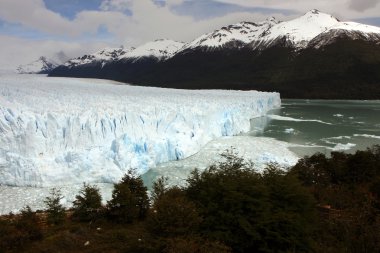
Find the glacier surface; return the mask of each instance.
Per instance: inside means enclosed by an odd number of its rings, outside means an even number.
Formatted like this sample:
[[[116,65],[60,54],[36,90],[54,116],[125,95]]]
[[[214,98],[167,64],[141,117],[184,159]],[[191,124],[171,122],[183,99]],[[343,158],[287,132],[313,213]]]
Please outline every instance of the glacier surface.
[[[140,175],[160,163],[186,158],[196,153],[210,141],[222,136],[232,136],[250,130],[250,119],[264,115],[271,109],[279,108],[281,103],[279,94],[250,91],[192,90],[193,91],[129,86],[106,80],[62,78],[54,78],[32,75],[0,75],[0,184],[16,186],[51,186],[81,183],[85,181],[91,183],[112,183],[118,181],[129,168],[137,168]]]

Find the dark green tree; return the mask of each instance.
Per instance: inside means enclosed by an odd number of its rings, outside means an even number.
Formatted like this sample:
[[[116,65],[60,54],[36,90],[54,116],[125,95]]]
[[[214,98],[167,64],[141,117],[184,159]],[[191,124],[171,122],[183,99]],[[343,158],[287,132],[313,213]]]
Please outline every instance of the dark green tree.
[[[46,197],[44,201],[45,204],[47,208],[46,210],[47,214],[47,222],[52,225],[57,225],[62,224],[65,220],[66,215],[65,213],[65,209],[60,202],[63,198],[63,197],[60,190],[55,188],[52,188],[50,192],[50,196]]]
[[[182,236],[194,234],[198,232],[198,228],[201,222],[201,218],[195,204],[188,199],[183,191],[179,187],[174,187],[167,190],[163,193],[160,196],[154,203],[147,220],[148,229],[154,234],[158,236],[167,237]]]
[[[136,175],[135,170],[129,170],[124,176],[118,184],[114,184],[114,189],[112,193],[112,198],[107,204],[108,214],[111,219],[121,222],[130,223],[137,219],[143,219],[146,217],[149,206],[149,199],[147,193],[147,189],[144,185],[141,177]]]
[[[99,190],[99,188],[94,185],[92,186],[88,184],[84,183],[82,188],[79,193],[79,195],[76,195],[75,199],[73,202],[73,218],[82,221],[92,221],[98,218],[102,207],[101,200],[101,196]]]
[[[26,206],[26,207],[22,209],[20,214],[16,221],[15,225],[17,229],[23,233],[28,239],[29,240],[37,240],[42,239],[42,230],[40,220],[36,213],[31,210],[30,206]]]
[[[2,216],[0,219],[0,253],[4,252],[19,252],[24,251],[28,247],[30,242],[40,240],[42,239],[42,230],[39,218],[38,217],[35,212],[33,212],[29,206],[25,206],[18,215],[10,214],[6,216]]]
[[[158,178],[157,180],[153,182],[151,198],[153,203],[154,203],[162,196],[163,196],[168,189],[167,182],[168,178],[161,176],[163,177]]]
[[[189,198],[196,203],[203,218],[200,232],[213,241],[220,241],[231,247],[236,252],[305,252],[310,251],[311,246],[309,242],[311,222],[315,218],[313,198],[299,182],[296,177],[287,177],[285,173],[271,165],[262,175],[255,171],[250,163],[246,163],[243,159],[231,152],[227,152],[223,154],[225,161],[210,167],[201,173],[195,170],[188,179],[188,186],[185,190]]]

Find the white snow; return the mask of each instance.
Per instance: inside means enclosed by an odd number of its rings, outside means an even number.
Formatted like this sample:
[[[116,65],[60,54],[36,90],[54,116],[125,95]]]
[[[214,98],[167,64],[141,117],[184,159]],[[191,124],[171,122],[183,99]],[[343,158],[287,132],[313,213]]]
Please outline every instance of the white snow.
[[[328,14],[323,13],[316,10],[308,11],[305,15],[290,21],[282,22],[274,26],[269,30],[265,40],[272,41],[285,36],[287,40],[297,47],[306,47],[309,41],[321,33],[325,31],[330,27],[335,25],[340,22],[334,17]]]
[[[262,22],[242,22],[227,26],[201,36],[188,43],[184,43],[166,39],[149,42],[136,48],[125,49],[123,48],[106,48],[93,54],[87,55],[68,61],[64,65],[70,67],[81,65],[96,63],[101,63],[103,67],[107,63],[119,60],[129,60],[136,61],[141,58],[152,57],[158,60],[166,60],[188,49],[194,49],[201,48],[205,50],[212,50],[223,47],[227,45],[237,48],[248,45],[254,50],[260,50],[274,45],[280,40],[285,39],[287,45],[297,50],[311,46],[317,48],[330,43],[344,31],[348,35],[355,39],[359,37],[377,41],[380,39],[380,28],[353,22],[342,22],[331,15],[316,10],[312,10],[297,18],[289,21],[281,22],[272,17]],[[315,38],[320,38],[317,42],[311,43]],[[323,36],[328,33],[327,37]]]
[[[45,186],[81,183],[85,181],[103,183],[116,182],[131,167],[138,169],[139,173],[143,173],[160,163],[185,158],[194,154],[210,141],[221,136],[230,136],[250,131],[250,118],[262,116],[269,110],[280,107],[280,97],[278,93],[267,93],[252,91],[192,90],[194,91],[131,86],[105,80],[58,78],[50,78],[32,75],[10,75],[1,77],[0,82],[0,184],[23,186]]]
[[[63,65],[70,67],[94,63],[102,63],[102,67],[106,64],[110,62],[121,60],[131,60],[135,61],[142,58],[147,57],[151,57],[159,59],[157,60],[162,60],[170,57],[181,48],[184,44],[181,42],[171,40],[161,39],[163,40],[158,40],[147,43],[136,48],[127,49],[123,48],[106,48],[97,52],[70,60]]]
[[[354,22],[340,22],[329,28],[329,30],[339,30],[356,31],[364,33],[369,33],[369,34],[373,33],[376,34],[380,34],[380,27],[372,26],[358,23]]]
[[[378,40],[380,37],[380,28],[353,22],[342,22],[331,15],[315,10],[311,10],[302,16],[292,20],[283,22],[277,21],[273,18],[263,22],[257,23],[243,22],[228,26],[207,34],[205,34],[185,45],[179,52],[183,51],[187,49],[203,48],[207,50],[211,50],[222,47],[227,44],[233,42],[240,42],[244,45],[250,44],[253,49],[259,49],[273,45],[279,40],[284,38],[288,44],[296,49],[300,49],[308,47],[310,42],[315,38],[328,32],[334,31],[331,36],[338,36],[340,31],[348,31],[355,39],[358,33],[370,40]],[[318,47],[331,42],[331,37],[323,39],[317,44],[312,46]]]
[[[241,42],[247,44],[257,39],[271,27],[278,22],[274,18],[272,19],[258,23],[243,22],[228,26],[215,31],[204,35],[185,45],[180,51],[191,48],[204,47],[208,47],[212,48],[221,47],[230,42]]]
[[[154,57],[160,60],[165,59],[172,56],[175,53],[184,45],[184,43],[171,40],[155,40],[157,41],[149,42],[130,51],[120,58],[128,59],[132,58],[133,59],[138,59],[144,57]]]
[[[44,57],[40,57],[39,59],[28,64],[22,65],[21,65],[17,68],[17,72],[23,74],[34,74],[38,73],[42,71],[46,71],[59,65],[53,61]]]
[[[117,60],[124,55],[130,51],[129,49],[119,48],[105,48],[101,50],[92,54],[86,55],[67,61],[64,65],[65,66],[73,67],[81,65],[88,64],[96,62],[106,63],[111,62]]]

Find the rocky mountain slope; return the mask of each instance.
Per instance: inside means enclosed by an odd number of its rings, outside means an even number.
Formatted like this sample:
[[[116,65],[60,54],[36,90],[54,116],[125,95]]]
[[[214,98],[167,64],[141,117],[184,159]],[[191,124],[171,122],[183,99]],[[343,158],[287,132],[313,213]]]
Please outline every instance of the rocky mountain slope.
[[[70,61],[54,70],[50,75],[57,76],[92,77],[110,79],[141,85],[178,88],[199,89],[254,89],[266,91],[279,91],[283,97],[302,98],[338,98],[361,99],[380,99],[380,28],[352,22],[343,22],[328,14],[313,10],[298,18],[284,22],[271,18],[259,23],[243,22],[225,27],[201,36],[190,42],[185,44],[168,40],[150,42],[135,49],[110,49]]]

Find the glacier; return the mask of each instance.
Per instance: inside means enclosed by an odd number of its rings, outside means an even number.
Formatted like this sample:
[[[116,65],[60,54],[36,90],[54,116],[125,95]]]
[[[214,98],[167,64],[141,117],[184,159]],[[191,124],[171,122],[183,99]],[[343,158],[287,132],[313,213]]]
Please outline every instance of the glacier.
[[[63,78],[56,78],[33,75],[0,75],[0,184],[12,186],[26,186],[47,187],[60,185],[79,184],[83,182],[94,183],[116,183],[129,168],[136,168],[140,175],[159,164],[170,161],[183,159],[195,154],[204,146],[211,141],[222,136],[233,136],[250,130],[250,119],[265,115],[269,110],[281,107],[280,94],[253,91],[211,90],[181,90],[130,86],[107,80]]]
[[[298,158],[294,153],[289,150],[290,147],[297,147],[298,145],[288,143],[265,137],[257,137],[247,135],[243,136],[232,136],[220,137],[208,143],[196,154],[182,160],[166,162],[158,165],[142,175],[145,184],[150,190],[153,181],[162,176],[167,177],[169,186],[175,185],[184,186],[189,173],[195,168],[202,170],[213,164],[223,161],[223,158],[219,155],[228,150],[230,150],[247,161],[252,161],[256,169],[260,171],[269,163],[276,163],[281,167],[285,168],[297,164]],[[42,210],[46,208],[44,201],[50,194],[51,187],[20,187],[4,186],[0,185],[0,214],[6,214],[10,212],[17,213],[28,204],[34,210]],[[67,208],[71,208],[76,196],[84,184],[58,185],[64,198],[62,199],[61,204]],[[113,184],[101,183],[96,183],[102,196],[102,201],[105,205],[112,196]],[[262,120],[267,117],[262,117]]]

